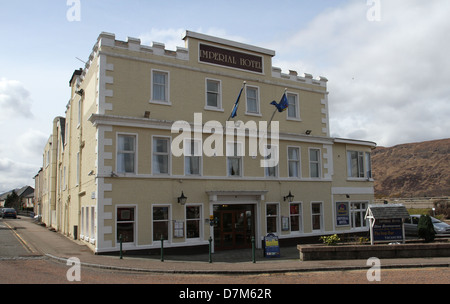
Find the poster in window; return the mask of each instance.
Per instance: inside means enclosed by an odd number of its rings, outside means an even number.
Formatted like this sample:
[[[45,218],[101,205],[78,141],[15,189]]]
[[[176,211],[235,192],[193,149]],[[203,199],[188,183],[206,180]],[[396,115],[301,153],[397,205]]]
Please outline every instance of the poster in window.
[[[349,226],[350,224],[349,207],[349,203],[347,202],[337,202],[336,205],[336,225],[339,226]]]

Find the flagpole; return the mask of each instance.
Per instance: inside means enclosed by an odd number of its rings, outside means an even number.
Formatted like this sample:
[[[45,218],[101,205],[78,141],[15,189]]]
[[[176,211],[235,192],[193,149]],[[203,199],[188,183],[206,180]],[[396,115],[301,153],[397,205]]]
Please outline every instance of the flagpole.
[[[276,108],[273,113],[268,125],[268,129],[270,128],[272,121],[275,115],[278,110],[277,108]],[[288,89],[286,88],[285,88],[284,93],[285,95]]]
[[[231,113],[228,119],[226,120],[228,121],[232,118],[233,112],[236,107],[238,107],[241,95],[246,85],[246,80],[245,82],[244,80],[243,85],[239,94],[237,101],[235,103]]]

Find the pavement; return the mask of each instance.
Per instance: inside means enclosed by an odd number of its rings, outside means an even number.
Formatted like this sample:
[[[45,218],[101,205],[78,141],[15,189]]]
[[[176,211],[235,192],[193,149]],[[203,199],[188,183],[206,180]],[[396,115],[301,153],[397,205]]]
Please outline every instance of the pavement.
[[[37,224],[32,219],[23,217],[17,220],[4,220],[3,224],[9,227],[21,241],[28,253],[24,258],[44,258],[63,263],[67,263],[68,258],[78,258],[83,266],[119,271],[157,273],[200,274],[256,274],[323,271],[368,270],[373,264],[367,265],[367,260],[337,260],[315,261],[300,261],[297,247],[280,247],[280,258],[264,258],[262,249],[257,249],[255,253],[256,261],[253,262],[251,249],[216,252],[211,255],[212,262],[209,261],[209,253],[190,255],[164,255],[164,261],[161,261],[161,255],[135,256],[124,254],[121,260],[119,256],[96,255],[81,241],[75,241],[59,233]],[[396,268],[445,267],[450,267],[450,256],[441,258],[381,259],[381,269]]]

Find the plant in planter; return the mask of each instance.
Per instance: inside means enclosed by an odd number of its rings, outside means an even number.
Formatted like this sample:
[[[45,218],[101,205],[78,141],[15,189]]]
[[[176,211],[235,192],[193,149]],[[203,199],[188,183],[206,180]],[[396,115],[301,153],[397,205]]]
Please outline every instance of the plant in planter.
[[[323,243],[329,245],[327,246],[332,246],[337,244],[340,240],[340,238],[336,235],[338,234],[334,234],[334,235],[325,236],[321,236],[320,239],[321,241],[322,239]]]
[[[431,242],[434,240],[435,236],[435,232],[434,227],[432,223],[431,217],[428,215],[424,215],[420,217],[418,224],[418,234],[419,238],[421,238],[425,240],[425,242]]]

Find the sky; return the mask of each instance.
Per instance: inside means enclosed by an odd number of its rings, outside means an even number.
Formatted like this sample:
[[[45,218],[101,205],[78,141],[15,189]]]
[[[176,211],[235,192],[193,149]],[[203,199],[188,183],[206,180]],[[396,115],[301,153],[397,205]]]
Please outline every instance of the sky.
[[[329,104],[331,136],[372,141],[381,147],[450,137],[450,20],[450,0],[286,0],[270,1],[264,0],[190,1],[116,0],[0,0],[0,193],[27,185],[34,186],[34,178],[42,164],[43,148],[51,133],[53,118],[63,116],[70,97],[69,81],[74,70],[84,67],[83,61],[87,61],[99,34],[103,32],[115,33],[117,39],[126,41],[128,37],[140,38],[142,44],[151,45],[153,41],[164,43],[169,50],[183,45],[182,32],[189,30],[275,50],[273,64],[287,74],[291,70],[328,78]]]

